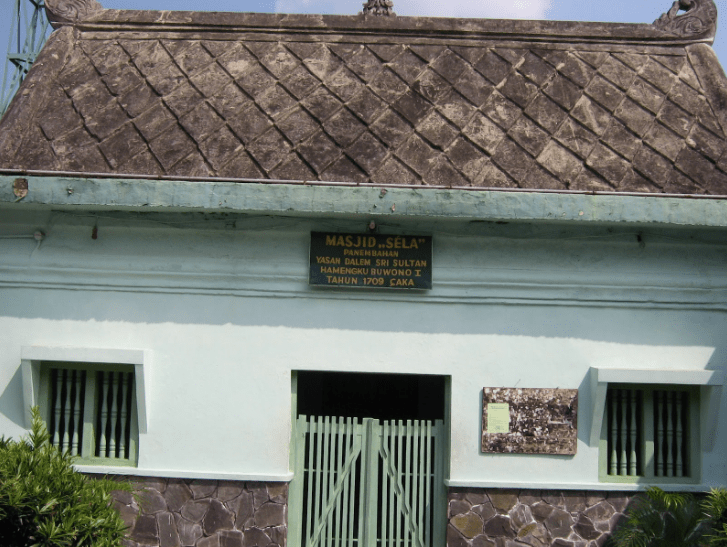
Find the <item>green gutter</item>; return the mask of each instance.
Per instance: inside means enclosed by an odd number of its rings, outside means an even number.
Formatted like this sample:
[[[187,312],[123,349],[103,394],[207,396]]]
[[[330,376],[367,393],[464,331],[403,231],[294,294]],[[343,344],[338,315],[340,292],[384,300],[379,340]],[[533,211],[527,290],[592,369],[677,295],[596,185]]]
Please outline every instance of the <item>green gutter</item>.
[[[685,196],[589,194],[544,192],[470,191],[461,189],[358,186],[319,183],[313,184],[274,184],[258,182],[188,181],[52,176],[0,176],[0,207],[88,210],[141,210],[149,212],[220,212],[298,217],[357,217],[473,221],[573,222],[591,224],[633,224],[659,226],[709,227],[727,227],[727,198]],[[28,194],[20,199],[13,191],[16,179],[28,180]]]

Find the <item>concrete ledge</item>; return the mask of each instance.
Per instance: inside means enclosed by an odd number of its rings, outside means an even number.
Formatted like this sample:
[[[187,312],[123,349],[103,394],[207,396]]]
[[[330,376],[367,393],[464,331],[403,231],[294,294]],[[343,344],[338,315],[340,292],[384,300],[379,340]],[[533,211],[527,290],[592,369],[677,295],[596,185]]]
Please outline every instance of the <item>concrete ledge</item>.
[[[449,479],[444,481],[447,487],[454,488],[479,488],[537,490],[572,490],[581,491],[585,490],[602,491],[634,492],[645,491],[655,484],[647,482],[640,484],[614,483],[599,482],[559,483],[548,482],[538,483],[519,481],[490,481],[459,479]],[[666,491],[687,492],[707,492],[719,485],[701,484],[658,484],[659,488]]]
[[[560,222],[611,225],[625,224],[682,227],[727,227],[727,197],[668,196],[651,194],[631,195],[507,191],[359,186],[339,184],[272,184],[268,182],[220,182],[50,176],[27,176],[0,175],[0,207],[22,208],[36,206],[46,209],[97,210],[141,210],[145,212],[221,212],[314,218],[318,217],[413,220],[437,220],[527,222]],[[20,200],[13,194],[13,183],[18,178],[28,179],[28,195]]]
[[[84,465],[74,465],[74,469],[79,472],[89,474],[120,475],[134,477],[155,477],[164,478],[187,479],[227,480],[242,481],[269,482],[290,482],[294,476],[292,472],[277,474],[255,473],[238,473],[214,472],[168,469],[151,469],[131,467],[98,466]]]

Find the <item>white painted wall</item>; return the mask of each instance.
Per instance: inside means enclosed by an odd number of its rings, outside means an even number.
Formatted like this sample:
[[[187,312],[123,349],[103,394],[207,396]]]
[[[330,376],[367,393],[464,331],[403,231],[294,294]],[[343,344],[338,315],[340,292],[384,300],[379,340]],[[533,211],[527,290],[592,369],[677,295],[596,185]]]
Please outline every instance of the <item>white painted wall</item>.
[[[346,222],[254,217],[207,219],[201,216],[127,217],[54,213],[20,214],[5,210],[0,217],[0,235],[27,234],[42,226],[48,235],[38,249],[31,239],[0,239],[0,434],[18,436],[24,432],[20,356],[22,346],[61,346],[150,350],[153,356],[147,387],[148,432],[140,437],[139,474],[289,479],[290,394],[292,369],[451,375],[451,480],[453,484],[594,488],[598,486],[598,448],[587,446],[590,425],[589,367],[690,370],[725,368],[727,360],[727,246],[668,232],[644,235],[643,247],[636,242],[637,229],[608,232],[605,227],[573,232],[560,225],[497,229],[455,224],[437,226],[434,235],[434,290],[421,293],[351,291],[310,288],[307,284],[309,231],[363,228]],[[579,439],[577,456],[486,455],[479,453],[482,387],[580,388]],[[727,449],[727,400],[721,400],[715,438],[705,440],[702,487],[727,483],[723,455]],[[412,233],[428,233],[422,224],[397,228]],[[98,222],[98,240],[91,239],[91,229]]]

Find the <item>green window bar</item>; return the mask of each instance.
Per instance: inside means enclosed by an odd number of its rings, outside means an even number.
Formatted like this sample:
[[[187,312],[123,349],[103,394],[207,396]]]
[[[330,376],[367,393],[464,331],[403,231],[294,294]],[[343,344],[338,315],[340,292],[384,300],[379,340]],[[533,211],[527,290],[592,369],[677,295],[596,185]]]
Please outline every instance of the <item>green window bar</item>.
[[[615,482],[650,482],[654,483],[693,482],[698,481],[699,441],[699,391],[692,389],[679,389],[657,386],[639,386],[622,385],[608,388],[601,445],[600,466],[600,480]]]
[[[9,19],[11,28],[4,73],[0,90],[0,117],[2,117],[8,108],[11,101],[37,57],[49,34],[49,24],[45,12],[43,0],[14,0],[12,15]]]
[[[89,465],[134,466],[137,460],[138,430],[134,373],[132,367],[121,365],[100,365],[73,363],[44,363],[41,372],[41,413],[48,424],[51,443],[63,451],[79,457],[76,463]]]

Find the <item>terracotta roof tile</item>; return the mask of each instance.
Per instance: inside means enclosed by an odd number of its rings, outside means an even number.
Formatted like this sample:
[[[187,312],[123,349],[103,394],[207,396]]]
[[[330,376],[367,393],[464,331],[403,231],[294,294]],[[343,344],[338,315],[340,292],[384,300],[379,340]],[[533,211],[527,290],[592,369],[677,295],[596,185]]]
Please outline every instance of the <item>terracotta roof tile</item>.
[[[418,135],[413,133],[397,151],[397,156],[421,177],[425,176],[431,168],[433,162],[437,156],[437,151],[433,148]]]
[[[636,77],[636,72],[621,61],[615,56],[611,56],[598,68],[598,72],[611,82],[623,90],[628,90]]]
[[[430,170],[427,177],[431,182],[431,184],[438,186],[459,187],[468,186],[468,182],[449,162],[445,156],[438,156]]]
[[[446,148],[459,134],[459,130],[449,122],[440,114],[435,110],[430,112],[428,116],[417,126],[417,132],[421,135],[437,148],[442,149]]]
[[[367,47],[378,57],[385,62],[391,62],[396,57],[405,49],[403,45],[397,45],[384,43],[382,44],[368,44]]]
[[[538,163],[548,171],[555,177],[563,181],[568,185],[573,182],[578,174],[582,169],[582,161],[567,149],[562,146],[555,141],[551,140],[546,146],[537,159]]]
[[[247,146],[251,145],[257,137],[270,128],[273,124],[261,110],[255,105],[251,103],[248,107],[242,108],[238,111],[232,114],[225,116],[226,122],[243,144]]]
[[[371,175],[379,169],[387,155],[387,147],[371,133],[367,131],[360,136],[357,140],[346,149],[346,154],[367,173]]]
[[[354,182],[359,183],[364,182],[367,178],[366,174],[348,158],[344,156],[341,156],[321,174],[321,180],[336,182]]]
[[[547,143],[550,137],[548,133],[542,129],[531,120],[523,115],[509,131],[508,135],[533,156],[537,156],[542,150]]]
[[[624,96],[623,92],[603,77],[596,75],[585,89],[586,94],[597,102],[606,109],[612,112],[619,106]]]
[[[170,55],[172,56],[177,66],[188,75],[192,74],[214,62],[213,56],[197,41],[192,41],[188,42],[184,41],[164,40],[162,44]]]
[[[122,126],[119,130],[99,145],[101,151],[105,157],[111,168],[116,169],[147,148],[146,142],[136,129],[130,122]]]
[[[481,109],[483,113],[505,130],[509,129],[522,114],[522,109],[517,105],[505,97],[496,90]]]
[[[491,155],[499,145],[505,136],[505,132],[487,117],[478,112],[463,130],[463,134],[470,140]]]
[[[493,51],[488,49],[474,66],[478,71],[494,85],[496,86],[500,84],[510,72],[511,68],[511,64],[498,55]]]
[[[386,104],[367,88],[363,88],[360,93],[350,100],[347,104],[350,110],[367,124],[371,124],[379,115]]]
[[[716,163],[724,154],[727,147],[725,141],[719,138],[699,124],[695,124],[692,129],[685,143],[690,146]]]
[[[158,95],[150,87],[143,83],[136,87],[127,91],[118,98],[119,103],[126,112],[132,118],[136,118],[144,112],[151,108],[157,103],[161,103]]]
[[[522,108],[526,107],[527,105],[538,92],[538,88],[519,73],[515,72],[508,76],[502,84],[498,88],[502,94]]]
[[[573,118],[567,118],[555,133],[555,139],[581,158],[584,159],[590,154],[598,139],[597,135],[581,124]]]
[[[534,160],[525,150],[512,140],[506,138],[500,143],[492,157],[495,164],[512,178],[517,181],[525,179],[529,171],[533,166]]]
[[[639,149],[641,143],[640,139],[619,122],[614,120],[607,131],[602,138],[602,142],[606,144],[626,159],[626,160],[631,161],[636,153]]]
[[[477,72],[472,67],[468,66],[463,72],[455,83],[454,88],[471,102],[474,106],[479,107],[488,99],[494,90],[494,87],[487,82],[484,77]]]
[[[374,182],[391,181],[396,181],[396,184],[409,185],[413,185],[418,184],[419,178],[409,169],[397,159],[393,157],[389,157],[372,179]]]
[[[319,175],[341,155],[341,150],[324,132],[320,131],[299,145],[298,149],[302,157]]]
[[[296,107],[287,117],[278,122],[277,126],[287,138],[294,145],[310,136],[319,129],[319,123],[313,118],[303,108]]]
[[[594,68],[597,69],[609,58],[609,54],[605,52],[601,51],[575,51],[576,56],[583,60],[589,64]]]
[[[686,61],[686,56],[681,54],[677,55],[651,55],[652,60],[658,62],[670,70],[675,74],[679,74],[684,66]]]
[[[323,126],[328,133],[340,147],[345,148],[349,146],[358,136],[366,130],[366,126],[352,114],[349,110],[344,108],[340,110],[333,116],[326,121]]]
[[[685,145],[685,140],[663,125],[659,123],[655,123],[643,141],[648,144],[661,154],[672,161],[675,161],[679,153]]]
[[[365,82],[371,81],[383,68],[379,60],[369,49],[362,45],[357,45],[351,49],[350,54],[345,59],[347,67]]]
[[[627,173],[630,166],[629,163],[613,151],[602,144],[597,144],[589,156],[585,164],[601,176],[613,186],[616,187],[623,179]]]
[[[170,174],[182,177],[183,176],[200,177],[205,177],[210,176],[213,171],[200,155],[193,152],[169,169]]]
[[[438,111],[442,113],[445,117],[458,127],[463,128],[468,124],[477,110],[475,106],[470,103],[454,90],[448,90],[434,101],[437,106]]]
[[[288,153],[292,149],[283,135],[274,126],[257,138],[248,149],[253,157],[264,170],[269,171],[278,165]]]
[[[562,107],[568,110],[572,108],[577,102],[583,92],[574,84],[565,77],[561,75],[556,75],[544,88],[542,92]]]
[[[586,168],[581,170],[576,178],[569,187],[571,189],[592,192],[605,191],[603,192],[613,191],[613,187],[608,184],[604,179],[589,169]]]
[[[66,36],[68,51],[64,63],[55,64],[38,92],[45,94],[34,110],[11,113],[0,124],[1,167],[203,177],[239,177],[505,188],[534,188],[660,192],[727,193],[727,143],[723,129],[726,111],[713,90],[703,88],[687,47],[665,39],[649,26],[637,27],[649,37],[641,45],[631,37],[620,42],[605,31],[586,45],[541,34],[537,40],[498,37],[496,23],[469,21],[463,26],[494,25],[488,34],[471,34],[428,19],[423,31],[419,20],[391,20],[392,30],[371,27],[363,34],[332,27],[323,32],[296,26],[297,16],[256,16],[255,22],[223,34],[199,28],[187,32],[182,21],[173,33],[149,23],[136,29],[132,14],[128,25],[107,22],[103,32],[79,27]],[[11,138],[21,139],[20,145],[3,145]],[[35,86],[33,71],[25,84]],[[345,27],[347,18],[335,19]]]
[[[199,143],[199,148],[202,153],[204,158],[212,167],[216,171],[221,171],[225,165],[238,156],[246,156],[246,154],[241,154],[242,145],[232,132],[227,127],[223,127],[211,133],[207,139]]]
[[[615,117],[619,120],[638,136],[643,137],[648,131],[655,118],[652,113],[646,110],[630,99],[625,98],[614,113]]]
[[[275,179],[288,180],[301,180],[306,181],[311,180],[315,180],[317,177],[314,171],[296,154],[291,154],[288,158],[270,173],[271,177]],[[230,170],[230,176],[239,178],[240,169],[235,166],[236,170]],[[258,175],[251,178],[260,178],[265,175],[258,171]],[[247,173],[247,170],[242,171]]]
[[[393,104],[394,109],[413,125],[417,125],[434,107],[429,101],[416,91],[410,89],[398,99]]]
[[[392,109],[386,109],[388,110],[371,125],[371,130],[392,149],[397,148],[408,136],[413,130],[411,125]]]
[[[153,153],[164,169],[169,170],[196,147],[190,136],[176,123],[166,129],[158,136],[148,143]]]

